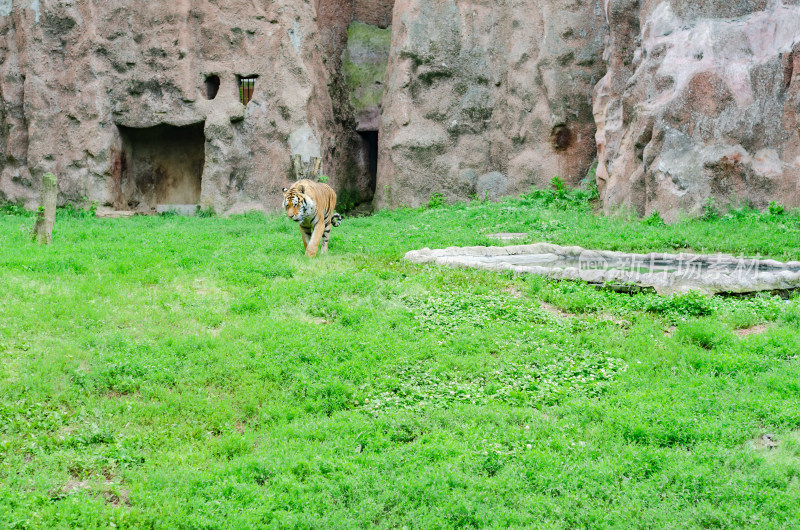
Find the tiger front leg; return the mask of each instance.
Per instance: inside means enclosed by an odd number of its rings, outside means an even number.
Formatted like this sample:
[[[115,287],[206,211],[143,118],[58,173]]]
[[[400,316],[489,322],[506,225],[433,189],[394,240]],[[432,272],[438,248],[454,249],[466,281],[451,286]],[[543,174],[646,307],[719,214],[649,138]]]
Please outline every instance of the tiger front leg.
[[[320,253],[326,253],[328,249],[328,242],[329,236],[331,229],[331,225],[326,223],[324,230],[321,241],[322,241],[321,250],[320,248]]]
[[[308,228],[301,226],[299,226],[304,247],[304,253],[308,248],[310,238],[311,240],[312,231],[310,227]]]
[[[306,256],[311,257],[315,257],[318,251],[320,241],[323,235],[324,229],[324,223],[319,222],[314,228],[313,232],[307,246],[306,251]]]

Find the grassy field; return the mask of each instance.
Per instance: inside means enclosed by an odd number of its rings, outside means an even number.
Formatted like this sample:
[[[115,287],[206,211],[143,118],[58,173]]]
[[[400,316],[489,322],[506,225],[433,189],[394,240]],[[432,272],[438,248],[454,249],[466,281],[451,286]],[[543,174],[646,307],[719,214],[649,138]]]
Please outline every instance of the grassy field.
[[[800,511],[800,301],[766,297],[734,299],[617,294],[576,283],[554,283],[541,278],[411,265],[401,259],[408,249],[489,243],[487,232],[530,232],[530,240],[617,250],[652,251],[692,250],[800,260],[800,216],[794,213],[761,214],[744,209],[665,227],[657,221],[593,215],[585,202],[562,195],[540,194],[492,204],[474,203],[348,218],[333,233],[328,256],[306,260],[296,225],[282,216],[247,215],[228,218],[139,217],[126,220],[100,220],[72,211],[60,211],[53,246],[39,247],[28,241],[33,219],[6,209],[0,221],[0,528],[284,528],[728,527],[797,528]]]

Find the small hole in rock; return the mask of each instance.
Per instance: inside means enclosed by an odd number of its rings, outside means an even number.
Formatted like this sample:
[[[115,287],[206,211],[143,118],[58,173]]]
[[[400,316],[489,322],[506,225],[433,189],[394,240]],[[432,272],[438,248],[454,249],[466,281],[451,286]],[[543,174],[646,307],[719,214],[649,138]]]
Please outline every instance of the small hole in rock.
[[[573,135],[570,129],[566,126],[561,125],[554,128],[551,134],[551,143],[556,150],[565,150],[569,148],[573,141]]]
[[[216,75],[211,75],[206,77],[205,81],[206,95],[207,100],[213,100],[217,96],[220,86],[220,78]]]

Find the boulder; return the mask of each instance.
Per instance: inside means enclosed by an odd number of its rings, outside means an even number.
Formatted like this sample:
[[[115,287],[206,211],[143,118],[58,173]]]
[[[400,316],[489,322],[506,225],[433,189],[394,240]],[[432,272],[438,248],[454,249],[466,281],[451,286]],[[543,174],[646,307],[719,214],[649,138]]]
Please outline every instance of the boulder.
[[[800,1],[721,0],[698,3],[685,0],[642,2],[635,0],[605,0],[604,12],[610,28],[605,55],[609,73],[596,85],[594,109],[597,126],[598,165],[597,180],[606,212],[622,207],[647,216],[657,210],[668,222],[684,215],[697,215],[710,198],[718,206],[749,204],[764,209],[772,199],[792,207],[800,204]]]

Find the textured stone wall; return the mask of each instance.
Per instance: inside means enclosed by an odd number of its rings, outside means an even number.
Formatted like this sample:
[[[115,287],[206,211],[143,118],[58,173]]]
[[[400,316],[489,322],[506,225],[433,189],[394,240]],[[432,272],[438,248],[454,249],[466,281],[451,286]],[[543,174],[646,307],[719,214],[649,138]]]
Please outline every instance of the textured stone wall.
[[[146,189],[147,177],[131,171],[128,160],[134,153],[121,131],[130,130],[129,138],[168,126],[202,131],[202,149],[176,139],[176,146],[202,155],[200,202],[222,212],[276,208],[290,176],[290,155],[321,156],[332,185],[352,198],[372,199],[377,207],[424,204],[436,192],[450,200],[516,194],[533,186],[546,187],[555,175],[576,186],[598,159],[597,178],[605,209],[627,208],[646,215],[658,210],[667,220],[698,213],[710,197],[720,205],[748,202],[762,209],[772,200],[800,207],[800,0],[309,0],[177,0],[171,3],[142,0],[0,1],[0,198],[36,206],[42,173],[59,175],[59,201],[122,208],[151,209],[158,196],[181,197],[195,194],[160,194]],[[386,54],[347,40],[353,22],[392,29],[384,80],[382,65]],[[197,171],[196,164],[179,164],[162,149],[152,149],[147,164],[171,175]],[[245,106],[239,102],[238,76],[257,76],[252,102]],[[355,89],[344,81],[347,63],[376,76],[359,76]],[[377,182],[373,173],[375,128],[379,138]],[[219,92],[210,100],[207,80],[218,76]]]
[[[624,207],[646,214],[658,211],[667,220],[700,213],[707,200],[712,198],[718,206],[749,204],[764,209],[772,199],[794,207],[800,204],[800,1],[721,0],[698,3],[681,0],[640,2],[635,0],[606,0],[603,10],[611,29],[605,53],[609,72],[595,89],[595,110],[599,164],[596,175],[606,211]]]
[[[349,102],[355,113],[357,131],[378,131],[391,39],[391,28],[383,29],[354,20],[348,28],[347,46],[344,52],[342,67],[349,94]]]
[[[380,155],[376,201],[379,206],[418,205],[427,202],[432,193],[442,193],[450,200],[477,195],[494,198],[527,190],[531,185],[546,186],[556,174],[575,185],[585,176],[595,157],[595,130],[592,112],[592,88],[606,71],[602,60],[604,16],[596,3],[571,0],[460,0],[445,2],[425,0],[397,0],[394,11],[393,34],[380,134]]]
[[[174,2],[77,0],[70,2],[3,3],[0,8],[0,131],[5,131],[0,142],[0,199],[20,200],[33,207],[42,173],[51,171],[59,175],[60,203],[96,201],[101,205],[120,206],[120,179],[124,177],[122,143],[118,127],[145,128],[163,124],[178,126],[203,123],[205,142],[201,202],[222,212],[277,207],[281,199],[280,189],[289,181],[291,151],[295,150],[323,156],[326,170],[339,188],[351,186],[345,158],[335,153],[349,133],[335,120],[325,64],[325,51],[320,47],[314,5],[304,2],[198,1],[178,0]],[[257,75],[253,99],[246,107],[240,103],[237,76]],[[206,99],[205,77],[214,74],[220,78],[219,92],[213,100]]]
[[[392,24],[393,9],[395,0],[353,0],[353,18],[360,22],[376,26],[380,28],[386,28]]]

